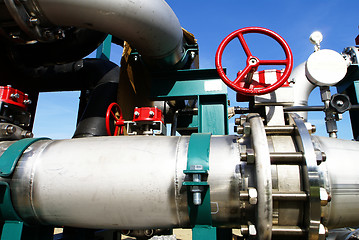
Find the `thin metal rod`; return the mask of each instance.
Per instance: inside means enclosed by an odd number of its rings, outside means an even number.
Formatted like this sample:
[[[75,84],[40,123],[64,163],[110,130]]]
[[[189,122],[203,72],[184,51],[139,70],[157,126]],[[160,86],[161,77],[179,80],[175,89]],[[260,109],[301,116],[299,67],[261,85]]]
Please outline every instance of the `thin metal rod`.
[[[267,135],[270,134],[292,134],[294,131],[295,127],[293,126],[265,126],[264,128]],[[238,126],[237,129],[237,133],[242,134],[244,133],[244,127],[242,126]]]
[[[285,107],[283,108],[284,112],[293,112],[310,111],[324,111],[325,107],[323,106],[292,106],[290,107]],[[352,105],[350,109],[348,110],[359,110],[359,105]]]
[[[272,152],[271,154],[270,152],[271,163],[274,164],[301,164],[303,161],[303,153],[299,152]]]
[[[292,106],[290,107],[285,107],[283,108],[284,112],[290,112],[307,111],[322,111],[324,110],[324,106]]]
[[[304,235],[308,232],[306,230],[297,226],[273,226],[272,229],[272,233],[273,235],[290,236],[306,236]]]
[[[278,201],[305,201],[308,199],[308,195],[303,191],[295,192],[277,192],[273,191],[272,196],[273,200]]]

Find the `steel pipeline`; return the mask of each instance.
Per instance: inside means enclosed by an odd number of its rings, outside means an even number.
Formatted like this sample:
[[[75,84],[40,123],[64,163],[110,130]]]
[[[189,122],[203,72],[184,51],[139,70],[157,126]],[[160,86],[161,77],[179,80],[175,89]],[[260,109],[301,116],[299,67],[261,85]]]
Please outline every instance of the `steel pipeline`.
[[[147,137],[139,136],[125,137],[102,137],[65,140],[42,140],[34,143],[22,154],[11,179],[1,179],[10,183],[14,208],[24,221],[31,224],[37,224],[86,228],[125,229],[144,229],[189,227],[186,187],[181,186],[186,177],[183,172],[186,168],[189,137]],[[235,136],[211,136],[209,158],[210,170],[207,181],[210,186],[212,221],[215,226],[234,228],[252,222],[257,226],[266,226],[271,223],[255,215],[261,205],[266,206],[268,200],[253,195],[249,189],[259,189],[256,156],[251,157],[249,149],[253,149],[252,136],[251,135]],[[356,186],[359,181],[357,171],[351,167],[356,160],[359,147],[357,142],[317,137],[312,137],[309,144],[313,144],[313,148],[325,152],[327,160],[318,166],[318,175],[322,183],[321,190],[327,191],[332,200],[321,198],[322,223],[329,228],[359,225],[359,218],[355,210],[359,208]],[[304,189],[302,167],[291,162],[291,155],[296,156],[297,143],[294,136],[274,136],[267,136],[269,152],[285,155],[288,160],[287,166],[284,162],[270,165],[272,182],[273,196],[282,196],[273,198],[273,227],[282,228],[295,227],[304,225],[302,216],[306,211],[305,202],[310,201],[311,197]],[[9,142],[1,142],[0,153],[9,146]],[[262,170],[268,172],[268,166]],[[247,155],[245,160],[242,155]]]

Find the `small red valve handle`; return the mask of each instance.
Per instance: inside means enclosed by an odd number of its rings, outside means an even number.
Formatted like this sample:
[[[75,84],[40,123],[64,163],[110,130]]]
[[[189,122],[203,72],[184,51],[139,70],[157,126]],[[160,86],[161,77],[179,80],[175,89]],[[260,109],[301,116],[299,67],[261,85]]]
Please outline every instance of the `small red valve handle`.
[[[108,108],[106,114],[106,129],[108,136],[114,136],[123,135],[124,127],[124,120],[122,116],[122,112],[120,107],[118,104],[114,102],[115,103],[111,103]],[[111,123],[114,123],[115,127],[115,129],[113,133],[111,131]]]
[[[259,27],[247,27],[235,31],[230,34],[222,41],[217,50],[215,59],[215,63],[217,71],[220,77],[224,82],[224,83],[235,91],[244,95],[248,95],[250,96],[266,94],[271,92],[279,88],[286,82],[289,77],[292,70],[293,64],[293,58],[291,50],[288,44],[281,36],[274,32],[268,29]],[[262,60],[252,55],[252,54],[243,36],[243,35],[250,33],[258,33],[266,35],[272,38],[280,44],[285,53],[286,59],[282,60]],[[242,71],[238,72],[237,78],[233,81],[228,78],[225,73],[222,66],[222,55],[226,46],[231,41],[236,38],[238,38],[247,57],[246,66]],[[281,77],[274,83],[264,88],[249,88],[251,77],[260,65],[285,65],[285,69]],[[245,81],[246,76],[250,78],[250,81],[243,85],[246,87],[241,87],[241,82]]]

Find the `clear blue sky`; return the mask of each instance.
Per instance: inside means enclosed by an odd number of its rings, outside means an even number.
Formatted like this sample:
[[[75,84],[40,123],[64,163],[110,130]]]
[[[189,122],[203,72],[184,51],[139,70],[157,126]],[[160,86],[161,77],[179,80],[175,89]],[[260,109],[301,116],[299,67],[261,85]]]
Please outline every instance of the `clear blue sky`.
[[[305,61],[313,51],[313,46],[309,41],[309,35],[314,31],[318,30],[322,32],[324,39],[321,45],[323,49],[332,49],[339,52],[345,47],[355,45],[354,39],[359,33],[358,26],[359,22],[357,11],[350,10],[358,6],[358,0],[343,1],[339,0],[313,1],[306,0],[296,1],[275,0],[267,1],[252,1],[224,0],[220,1],[188,0],[167,0],[178,17],[182,27],[193,33],[198,40],[200,51],[200,68],[214,68],[214,58],[217,47],[225,36],[237,29],[250,26],[256,26],[268,28],[278,33],[287,41],[293,52],[295,66]],[[71,138],[75,128],[78,99],[78,93],[49,94],[41,94],[38,111],[35,121],[35,136],[48,136],[52,138]],[[268,59],[280,59],[282,55],[281,51],[258,38],[248,39],[251,50],[260,54]],[[242,66],[242,60],[238,55],[235,48],[226,52],[222,64],[227,68],[228,76],[233,79]],[[348,139],[352,138],[350,125],[347,114],[339,124],[339,137]],[[323,118],[323,113],[310,115],[309,121],[317,126],[319,130],[317,134],[326,136]],[[321,105],[319,94],[316,89],[310,97],[310,105]],[[112,61],[118,64],[122,49],[117,47],[112,50]],[[237,105],[234,100],[235,93],[229,89],[228,94],[232,105]]]

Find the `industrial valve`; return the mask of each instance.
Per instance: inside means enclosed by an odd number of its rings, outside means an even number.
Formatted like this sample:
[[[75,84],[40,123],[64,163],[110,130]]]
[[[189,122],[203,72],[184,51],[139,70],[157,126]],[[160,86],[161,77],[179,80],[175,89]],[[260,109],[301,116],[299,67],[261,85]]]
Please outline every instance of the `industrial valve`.
[[[166,128],[164,122],[164,117],[161,110],[156,107],[143,107],[139,108],[135,108],[134,112],[133,121],[126,121],[126,129],[128,135],[161,135],[166,134]]]
[[[33,137],[33,134],[29,131],[22,129],[30,126],[30,120],[31,116],[29,112],[27,112],[27,105],[31,103],[31,100],[29,100],[28,95],[10,86],[0,86],[0,140],[13,140],[17,139]]]
[[[111,136],[124,135],[126,130],[127,135],[158,135],[166,133],[166,128],[164,122],[164,117],[161,110],[156,107],[147,107],[135,108],[132,122],[123,120],[122,112],[120,107],[117,103],[113,103],[109,105],[106,114],[106,130],[108,135]]]
[[[106,112],[106,130],[108,135],[111,136],[123,135],[124,133],[124,120],[122,114],[122,112],[120,106],[116,103],[111,103],[108,108]],[[113,130],[113,124],[111,124],[113,121],[115,128]]]
[[[215,61],[217,71],[224,83],[235,91],[244,95],[260,95],[269,93],[279,88],[286,82],[290,75],[293,63],[293,57],[289,46],[283,38],[276,33],[268,29],[257,27],[247,27],[235,31],[230,34],[222,41],[217,50]],[[243,35],[250,33],[258,33],[266,35],[278,42],[284,51],[286,59],[282,60],[261,60],[252,54],[245,40]],[[226,46],[235,38],[238,38],[242,46],[247,57],[246,62],[246,67],[242,71],[238,72],[237,78],[233,81],[228,78],[225,73],[222,66],[222,55]],[[285,65],[285,69],[281,77],[274,83],[263,88],[254,88],[252,82],[253,75],[257,70],[260,65]]]

